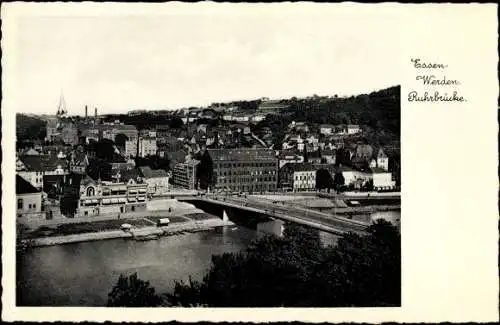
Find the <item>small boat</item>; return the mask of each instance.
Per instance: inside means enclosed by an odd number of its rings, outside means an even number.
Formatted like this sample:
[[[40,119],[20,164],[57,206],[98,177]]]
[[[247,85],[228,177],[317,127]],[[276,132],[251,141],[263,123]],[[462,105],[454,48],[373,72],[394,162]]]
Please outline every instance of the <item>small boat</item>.
[[[132,225],[125,223],[123,224],[122,224],[120,228],[125,231],[130,230],[132,227]]]

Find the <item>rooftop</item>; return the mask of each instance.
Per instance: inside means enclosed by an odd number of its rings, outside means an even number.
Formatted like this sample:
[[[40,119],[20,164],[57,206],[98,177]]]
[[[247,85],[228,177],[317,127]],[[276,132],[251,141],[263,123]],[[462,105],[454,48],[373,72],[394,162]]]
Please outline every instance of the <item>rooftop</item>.
[[[60,166],[63,168],[65,168],[67,164],[65,159],[60,159],[55,155],[39,155],[37,156],[21,156],[20,159],[25,166],[28,171],[48,171],[53,170]]]
[[[314,165],[310,163],[299,163],[301,164],[295,163],[287,163],[281,168],[294,172],[311,171],[315,171],[316,169]]]
[[[274,151],[270,149],[260,148],[240,148],[236,149],[207,149],[213,161],[218,161],[226,160],[233,161],[242,160],[261,161],[265,160],[267,161],[276,159]]]
[[[40,191],[36,189],[33,185],[20,176],[16,174],[16,194],[24,194],[35,193],[39,193]]]
[[[390,172],[383,169],[376,167],[372,167],[374,168],[371,168],[372,173],[376,174],[389,173],[390,173]]]
[[[139,169],[141,173],[144,178],[151,178],[168,177],[168,173],[165,170],[161,169],[152,169],[148,166],[142,166],[144,167],[140,167]]]

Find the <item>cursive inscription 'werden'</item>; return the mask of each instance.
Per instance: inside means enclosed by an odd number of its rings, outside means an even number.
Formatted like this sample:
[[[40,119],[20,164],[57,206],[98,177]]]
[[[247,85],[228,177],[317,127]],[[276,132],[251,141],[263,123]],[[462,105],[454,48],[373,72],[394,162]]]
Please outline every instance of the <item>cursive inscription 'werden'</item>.
[[[422,81],[423,85],[442,86],[447,86],[460,85],[460,82],[457,80],[449,79],[445,76],[439,78],[434,75],[420,75],[416,77],[417,82],[418,81]]]

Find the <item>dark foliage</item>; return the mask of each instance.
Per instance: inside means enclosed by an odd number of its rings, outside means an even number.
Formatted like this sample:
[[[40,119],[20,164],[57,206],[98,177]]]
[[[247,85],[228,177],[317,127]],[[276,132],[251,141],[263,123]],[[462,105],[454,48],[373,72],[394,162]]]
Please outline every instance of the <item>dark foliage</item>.
[[[16,136],[18,141],[29,140],[43,140],[46,136],[46,122],[38,118],[33,117],[22,114],[16,114]]]
[[[65,184],[62,190],[62,195],[60,201],[60,212],[67,217],[72,218],[74,217],[77,211],[79,196],[79,188],[75,185]]]
[[[334,188],[334,181],[329,171],[323,168],[316,171],[316,189],[330,189]]]
[[[208,152],[208,150],[204,150],[203,154],[199,157],[200,163],[197,168],[196,175],[200,189],[206,190],[213,185],[214,181],[213,161]]]
[[[125,143],[130,139],[125,135],[126,134],[120,133],[116,135],[115,140],[116,145],[120,147],[125,147]]]
[[[161,157],[154,155],[156,156],[138,157],[135,160],[135,162],[137,167],[148,166],[152,169],[162,169],[166,171],[170,170],[170,161],[168,157]]]
[[[345,180],[343,175],[342,172],[338,171],[336,172],[335,172],[333,180],[333,185],[336,190],[340,190],[345,184]]]
[[[155,293],[155,289],[151,287],[148,281],[143,281],[137,277],[137,272],[128,277],[121,274],[116,284],[108,295],[108,300],[107,307],[155,307],[161,305],[161,298]]]
[[[396,228],[386,221],[379,221],[368,229],[368,236],[349,234],[340,239],[337,246],[326,247],[321,246],[318,231],[288,224],[283,238],[268,236],[256,241],[244,252],[213,256],[211,269],[201,282],[191,281],[187,284],[177,282],[174,292],[165,296],[167,306],[256,307],[337,307],[360,306],[399,306],[401,302],[401,280],[400,235]]]
[[[112,161],[115,156],[115,152],[114,143],[112,140],[107,139],[103,139],[96,142],[93,142],[89,143],[88,147],[88,151],[92,152],[96,158],[108,161]]]
[[[89,164],[87,167],[86,172],[88,176],[95,180],[101,179],[103,181],[111,181],[112,179],[112,165],[106,161],[102,159],[91,159],[89,160]]]

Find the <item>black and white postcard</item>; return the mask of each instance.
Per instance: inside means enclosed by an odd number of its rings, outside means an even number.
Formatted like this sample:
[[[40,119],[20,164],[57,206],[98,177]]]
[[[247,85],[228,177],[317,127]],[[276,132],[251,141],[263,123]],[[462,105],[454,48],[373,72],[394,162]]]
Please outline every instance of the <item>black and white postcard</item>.
[[[497,5],[443,5],[279,3],[265,4],[203,3],[126,4],[114,3],[13,3],[2,6],[2,146],[3,320],[48,321],[308,321],[353,322],[490,321],[498,318],[498,177],[498,150]]]

